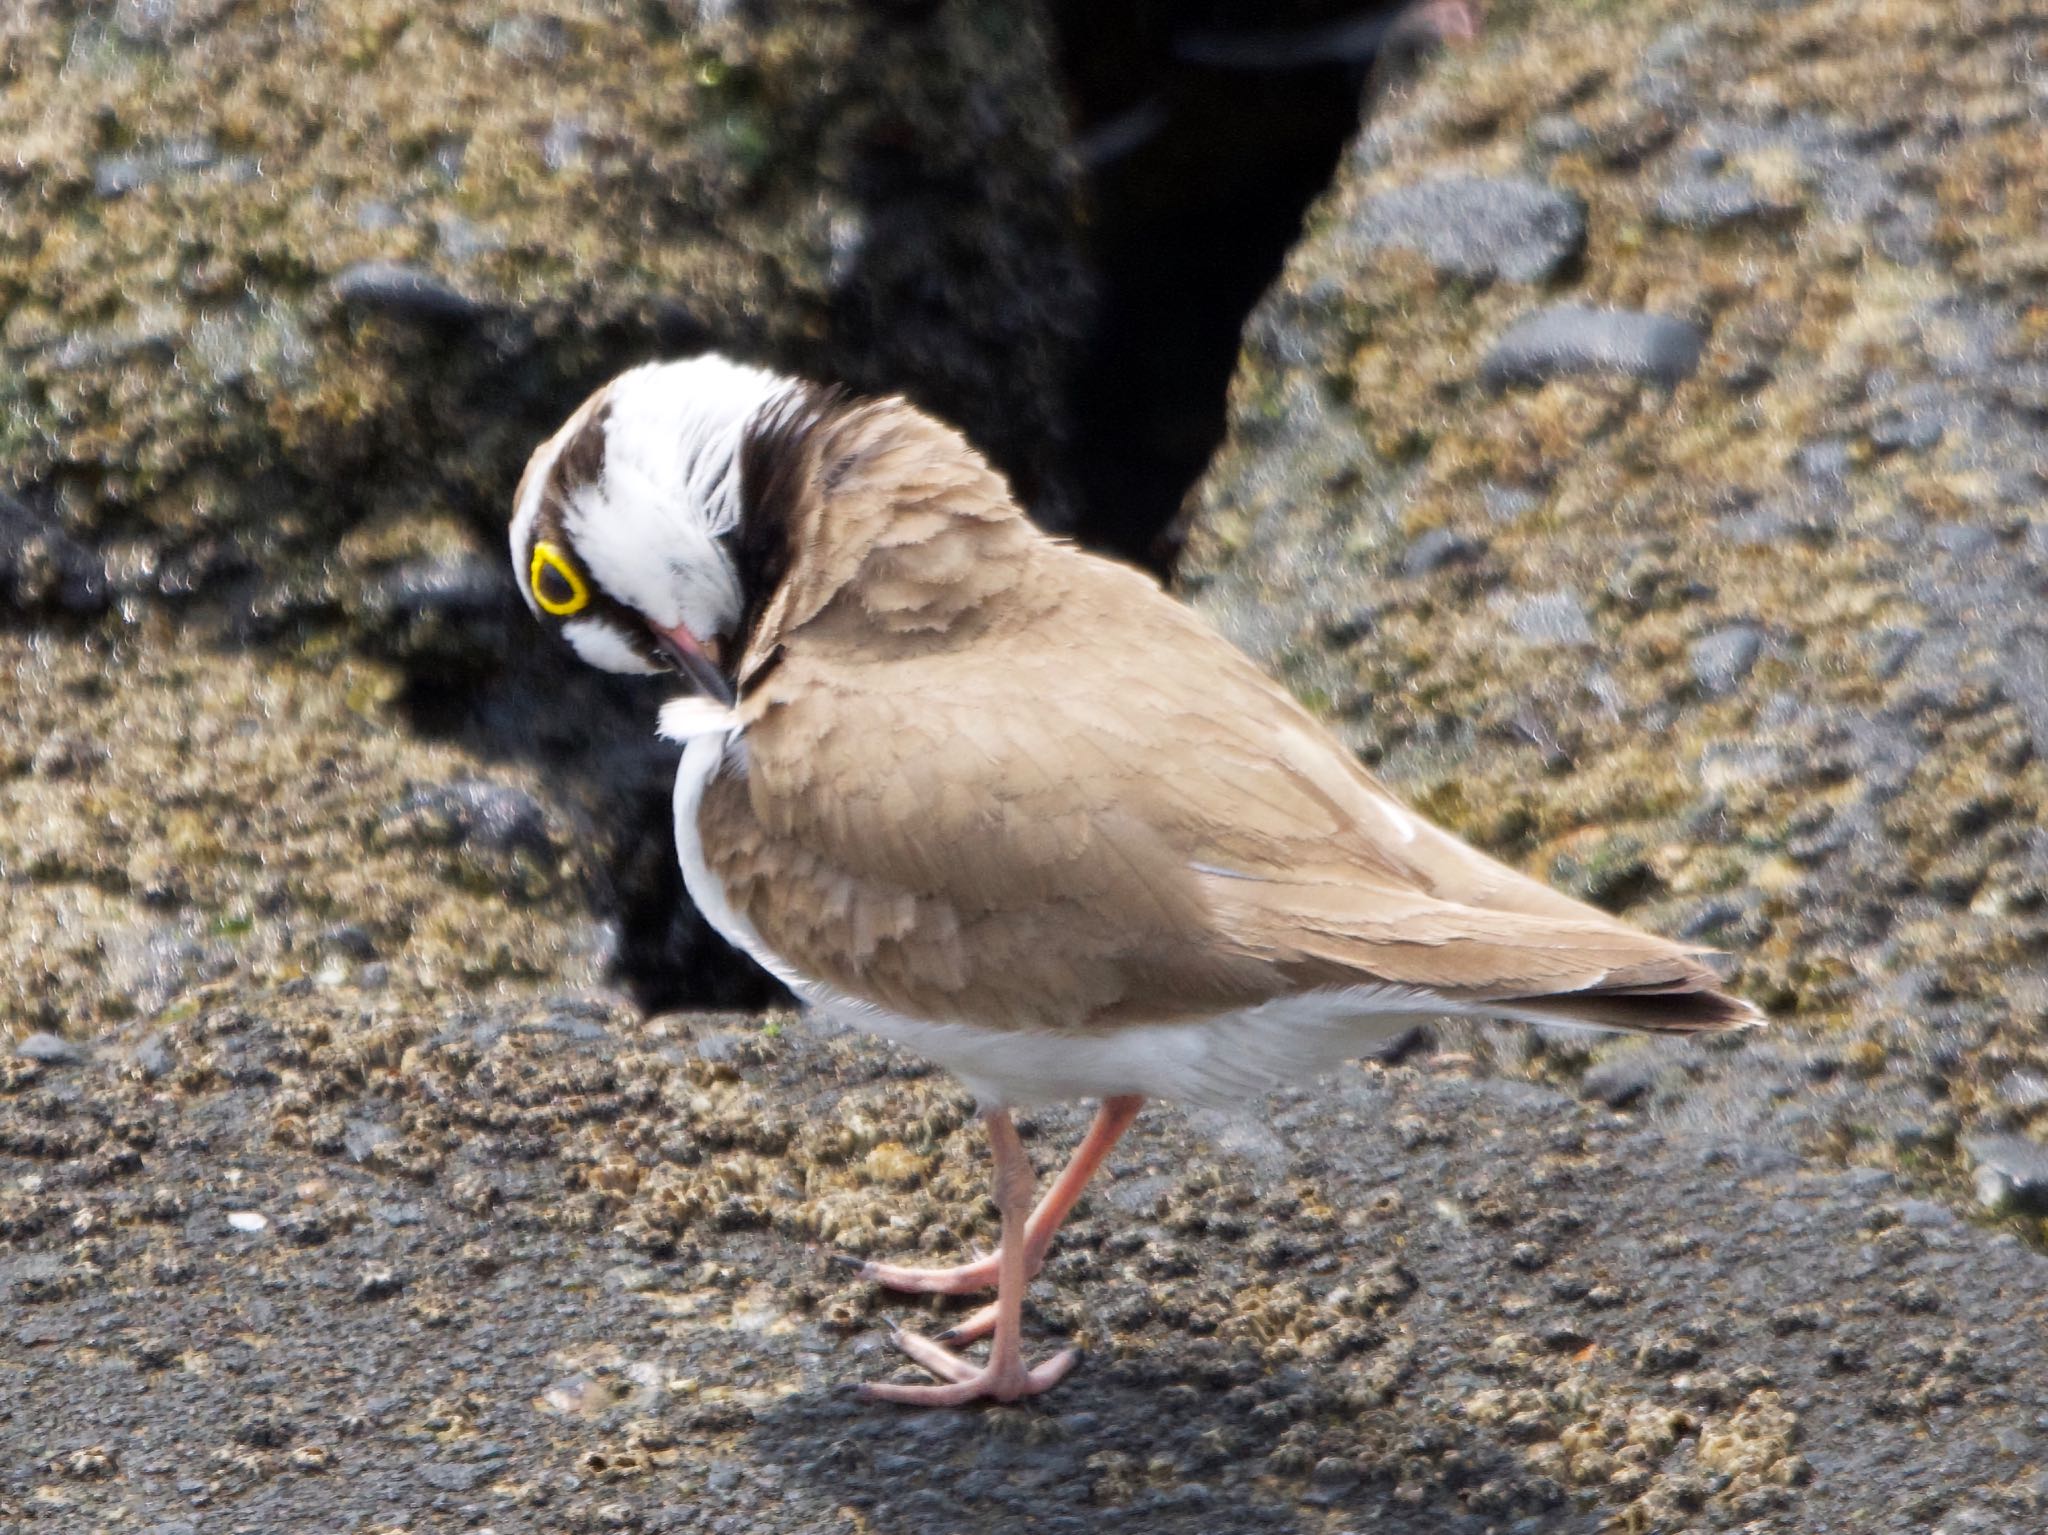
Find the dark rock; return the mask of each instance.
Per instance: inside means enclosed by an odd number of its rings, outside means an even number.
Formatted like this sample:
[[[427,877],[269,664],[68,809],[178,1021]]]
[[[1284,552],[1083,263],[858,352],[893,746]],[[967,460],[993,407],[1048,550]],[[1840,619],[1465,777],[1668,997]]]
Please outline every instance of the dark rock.
[[[36,1032],[28,1035],[17,1042],[13,1050],[16,1056],[50,1066],[73,1066],[82,1064],[88,1058],[83,1048],[75,1043],[48,1032]]]
[[[1695,679],[1705,693],[1717,696],[1733,692],[1749,674],[1762,650],[1763,634],[1756,626],[1744,624],[1718,630],[1692,643],[1688,650],[1688,659]]]
[[[1531,180],[1446,175],[1379,194],[1365,202],[1351,225],[1350,236],[1368,248],[1392,246],[1415,250],[1443,273],[1482,283],[1498,279],[1526,283],[1546,282],[1582,252],[1586,234],[1585,211],[1577,197]]]
[[[1981,1205],[1997,1214],[2019,1209],[2034,1214],[2048,1214],[2048,1146],[2018,1135],[1998,1134],[1967,1137],[1963,1147],[1974,1167],[1975,1190]]]
[[[367,961],[377,957],[377,949],[374,939],[366,928],[356,923],[341,923],[330,927],[321,936],[321,948],[355,959]]]
[[[470,323],[487,312],[486,306],[465,295],[427,269],[393,261],[377,260],[354,264],[335,276],[332,286],[336,298],[348,309],[364,313],[382,314],[410,323],[434,326],[452,326]]]
[[[1481,380],[1492,389],[1539,385],[1552,379],[1583,373],[1614,373],[1672,389],[1692,375],[1700,360],[1705,338],[1695,326],[1676,318],[1637,311],[1593,308],[1568,304],[1541,310],[1517,323],[1491,349],[1481,366]]]
[[[28,505],[0,490],[0,607],[29,613],[56,612],[87,616],[102,612],[109,603],[108,584],[102,563],[49,516],[32,511]]]

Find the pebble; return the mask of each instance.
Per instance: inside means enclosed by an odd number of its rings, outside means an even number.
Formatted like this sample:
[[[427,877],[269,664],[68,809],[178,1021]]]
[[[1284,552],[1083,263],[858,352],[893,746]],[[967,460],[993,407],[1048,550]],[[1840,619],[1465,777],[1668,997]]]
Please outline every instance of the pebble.
[[[1365,202],[1349,232],[1358,243],[1370,248],[1393,246],[1417,251],[1439,271],[1479,283],[1498,279],[1536,284],[1551,279],[1583,251],[1586,235],[1585,208],[1576,196],[1528,179],[1442,175],[1382,193]]]
[[[333,294],[348,308],[364,312],[379,313],[414,324],[444,326],[460,324],[477,319],[486,308],[422,267],[388,260],[373,260],[348,266],[333,280]]]
[[[344,1121],[344,1148],[351,1161],[359,1163],[370,1159],[380,1147],[398,1138],[398,1131],[388,1124],[357,1118],[349,1118]]]
[[[1403,554],[1399,567],[1402,574],[1410,576],[1424,575],[1451,564],[1470,564],[1484,553],[1486,546],[1483,541],[1462,536],[1447,529],[1434,529],[1418,537]]]
[[[1633,1051],[1599,1062],[1585,1072],[1580,1081],[1580,1087],[1584,1095],[1613,1108],[1625,1107],[1648,1095],[1655,1087],[1662,1068],[1659,1061],[1640,1051]]]
[[[420,1480],[439,1490],[449,1492],[469,1492],[488,1474],[486,1467],[459,1463],[436,1462],[422,1466],[418,1472]]]
[[[227,1218],[228,1224],[236,1231],[253,1234],[264,1231],[269,1225],[268,1218],[259,1212],[247,1211],[229,1212]]]
[[[1694,677],[1703,691],[1715,697],[1733,692],[1749,674],[1762,651],[1763,633],[1754,625],[1743,624],[1720,629],[1692,643],[1687,653]]]
[[[1503,612],[1515,634],[1529,644],[1539,646],[1567,646],[1592,645],[1595,637],[1579,598],[1567,589],[1547,593],[1497,598],[1494,605]]]
[[[130,1057],[132,1065],[146,1080],[155,1081],[167,1076],[175,1067],[175,1058],[163,1033],[159,1031],[152,1031],[133,1047]]]
[[[1963,1146],[1974,1165],[1974,1185],[1980,1204],[1993,1213],[2021,1210],[2037,1214],[2048,1214],[2048,1146],[2018,1135],[1998,1134],[1968,1137]]]
[[[1933,415],[1925,413],[1900,413],[1885,416],[1872,426],[1868,434],[1872,446],[1885,455],[1900,452],[1923,453],[1941,442],[1945,430],[1941,421]]]
[[[1491,349],[1481,366],[1481,380],[1495,391],[1516,386],[1538,386],[1552,379],[1584,373],[1613,373],[1673,389],[1696,371],[1705,341],[1697,327],[1673,317],[1636,311],[1563,304],[1540,310],[1514,325]]]
[[[1764,196],[1745,173],[1705,176],[1688,172],[1675,179],[1660,193],[1653,207],[1657,219],[1665,224],[1699,230],[1709,230],[1755,220],[1778,218],[1795,211],[1797,207]]]
[[[82,1064],[86,1059],[86,1053],[79,1045],[49,1032],[37,1032],[24,1037],[15,1045],[14,1052],[16,1056],[50,1066],[73,1066]]]

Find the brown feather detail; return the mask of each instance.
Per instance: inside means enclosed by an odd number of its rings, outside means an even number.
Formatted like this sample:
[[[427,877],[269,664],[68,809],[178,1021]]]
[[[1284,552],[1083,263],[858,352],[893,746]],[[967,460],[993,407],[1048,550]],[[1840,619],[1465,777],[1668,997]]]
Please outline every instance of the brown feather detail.
[[[1147,577],[1044,536],[1020,514],[1000,479],[951,431],[894,400],[850,409],[807,435],[808,488],[784,506],[790,559],[741,660],[746,770],[713,780],[698,818],[705,860],[768,947],[801,972],[891,1012],[1000,1029],[1093,1030],[1212,1016],[1310,990],[1375,984],[1422,989],[1455,1003],[1646,1030],[1728,1027],[1751,1019],[1691,950],[1634,929],[1501,865],[1407,812],[1296,702]]]

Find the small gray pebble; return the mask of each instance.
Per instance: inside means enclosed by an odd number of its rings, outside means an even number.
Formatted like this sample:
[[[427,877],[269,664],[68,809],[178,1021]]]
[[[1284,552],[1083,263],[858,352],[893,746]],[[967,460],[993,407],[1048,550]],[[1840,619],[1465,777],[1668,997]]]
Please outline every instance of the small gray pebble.
[[[83,1048],[75,1043],[48,1032],[36,1032],[25,1037],[16,1044],[14,1052],[17,1056],[50,1066],[73,1066],[81,1064],[87,1059]]]
[[[1481,380],[1491,389],[1539,385],[1556,378],[1585,373],[1614,373],[1670,388],[1690,377],[1698,366],[1705,340],[1698,328],[1674,317],[1630,310],[1602,309],[1566,304],[1543,309],[1522,319],[1497,341],[1481,365]]]
[[[1412,576],[1424,575],[1451,564],[1469,564],[1483,554],[1486,546],[1483,541],[1465,537],[1444,529],[1434,529],[1417,538],[1402,555],[1399,568],[1403,575]]]
[[[1528,179],[1442,175],[1382,193],[1363,204],[1350,232],[1357,242],[1369,248],[1392,246],[1417,251],[1439,271],[1479,283],[1499,279],[1528,283],[1548,281],[1582,251],[1586,235],[1585,210],[1576,196]]]
[[[1763,638],[1762,632],[1752,625],[1736,625],[1716,631],[1696,641],[1689,647],[1688,656],[1695,679],[1703,690],[1712,696],[1731,693],[1748,675],[1761,653]]]

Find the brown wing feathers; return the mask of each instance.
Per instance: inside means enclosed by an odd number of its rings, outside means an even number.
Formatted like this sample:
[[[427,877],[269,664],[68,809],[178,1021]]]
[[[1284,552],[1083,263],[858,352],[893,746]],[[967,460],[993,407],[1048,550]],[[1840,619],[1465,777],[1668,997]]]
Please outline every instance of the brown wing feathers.
[[[1419,988],[1451,1001],[1625,1029],[1686,1032],[1754,1023],[1754,1009],[1723,994],[1696,952],[1629,927],[1497,863],[1405,811],[1287,694],[1143,576],[1051,541],[1020,516],[1000,480],[950,431],[897,402],[829,415],[801,457],[811,471],[771,512],[785,536],[786,578],[753,627],[740,673],[764,678],[743,700],[749,772],[713,785],[704,804],[706,855],[767,944],[799,969],[892,1010],[996,1027],[1086,1029],[1205,1016],[1308,990],[1375,984]]]

